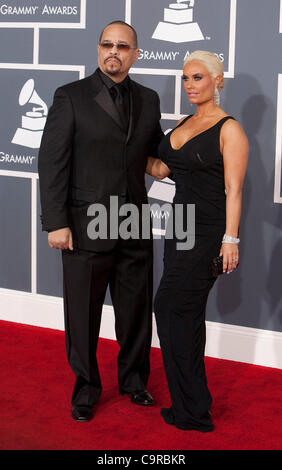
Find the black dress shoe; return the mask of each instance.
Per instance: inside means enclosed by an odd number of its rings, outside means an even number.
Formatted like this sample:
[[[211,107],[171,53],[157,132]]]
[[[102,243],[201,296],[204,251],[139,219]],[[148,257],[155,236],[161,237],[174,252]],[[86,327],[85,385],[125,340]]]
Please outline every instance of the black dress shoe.
[[[144,406],[152,406],[154,402],[152,397],[148,391],[146,390],[137,390],[133,392],[126,392],[120,391],[120,393],[124,395],[128,395],[131,397],[131,401],[136,404]]]
[[[93,418],[94,414],[93,412],[93,408],[88,406],[73,406],[72,408],[71,415],[73,419],[79,422],[85,422],[89,421]]]

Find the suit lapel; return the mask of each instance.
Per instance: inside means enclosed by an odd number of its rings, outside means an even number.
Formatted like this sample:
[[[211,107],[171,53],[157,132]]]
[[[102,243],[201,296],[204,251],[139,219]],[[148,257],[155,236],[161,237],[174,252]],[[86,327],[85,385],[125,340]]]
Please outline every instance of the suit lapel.
[[[106,87],[99,76],[98,69],[97,69],[92,76],[92,83],[94,94],[94,100],[115,122],[124,132],[124,130],[122,123],[115,105]],[[126,144],[128,142],[132,135],[136,127],[139,117],[140,119],[141,108],[142,100],[141,102],[140,92],[136,83],[130,79],[130,113]]]
[[[94,98],[94,99],[103,109],[116,123],[117,124],[122,128],[122,123],[120,119],[119,114],[109,93],[105,85],[103,85],[100,91]]]
[[[92,76],[92,83],[94,91],[94,101],[99,104],[99,105],[115,122],[122,130],[124,130],[118,111],[108,91],[107,87],[103,83],[99,76],[97,69]]]

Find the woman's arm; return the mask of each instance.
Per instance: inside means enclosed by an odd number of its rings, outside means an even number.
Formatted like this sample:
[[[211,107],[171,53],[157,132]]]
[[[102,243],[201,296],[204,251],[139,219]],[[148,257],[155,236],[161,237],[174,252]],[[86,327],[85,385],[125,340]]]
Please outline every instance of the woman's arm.
[[[171,172],[171,170],[167,167],[168,166],[159,159],[151,157],[148,157],[146,172],[147,173],[154,177],[158,179],[163,179],[168,176]],[[176,128],[185,118],[185,116],[178,121]]]
[[[156,158],[150,157],[148,157],[146,169],[146,173],[147,173],[154,177],[158,179],[162,179],[168,176],[171,172],[165,163],[162,162],[162,160]]]
[[[223,156],[225,185],[226,193],[226,225],[225,234],[234,238],[238,238],[238,232],[241,214],[242,198],[242,189],[247,166],[249,147],[247,138],[240,124],[236,121],[232,120],[228,120],[222,128],[221,135],[221,149]],[[232,243],[222,243],[220,255],[223,255],[223,270],[228,273],[235,269],[239,260],[238,244]]]

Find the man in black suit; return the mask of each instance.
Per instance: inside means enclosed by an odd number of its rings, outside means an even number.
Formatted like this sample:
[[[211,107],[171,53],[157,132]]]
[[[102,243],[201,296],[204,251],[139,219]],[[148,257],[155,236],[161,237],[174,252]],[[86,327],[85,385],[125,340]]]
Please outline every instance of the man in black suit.
[[[157,93],[131,80],[128,75],[129,68],[137,61],[139,53],[136,32],[131,26],[121,21],[116,21],[106,26],[101,35],[98,47],[98,69],[89,77],[63,86],[56,90],[53,104],[49,111],[39,154],[39,172],[42,214],[42,229],[48,231],[48,240],[50,247],[62,250],[64,281],[64,302],[66,343],[68,360],[76,376],[72,399],[72,417],[78,421],[89,421],[93,416],[93,406],[99,399],[102,389],[96,356],[102,309],[107,287],[109,285],[115,316],[116,337],[120,347],[118,358],[118,384],[120,393],[129,395],[134,403],[142,405],[153,405],[153,399],[146,389],[150,367],[149,362],[152,328],[152,236],[142,241],[141,230],[138,238],[113,237],[108,225],[107,237],[94,238],[87,229],[91,220],[87,212],[92,203],[99,203],[109,211],[111,202],[115,196],[115,218],[123,204],[132,203],[140,210],[147,201],[145,182],[145,172],[148,155],[157,156],[156,149],[163,135],[159,124],[160,116],[159,99]],[[139,229],[143,221],[140,217],[136,222]]]

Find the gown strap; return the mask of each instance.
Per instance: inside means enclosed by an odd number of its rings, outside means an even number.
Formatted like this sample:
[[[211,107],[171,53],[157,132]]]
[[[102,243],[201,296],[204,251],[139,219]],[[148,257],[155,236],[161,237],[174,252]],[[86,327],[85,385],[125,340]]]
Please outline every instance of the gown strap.
[[[228,115],[218,121],[215,125],[215,126],[219,126],[221,128],[224,123],[229,119],[236,120],[233,116],[229,115]],[[179,127],[180,127],[188,120],[194,115],[192,113],[191,115],[187,115],[172,131]]]
[[[179,127],[180,127],[189,119],[194,115],[192,113],[191,115],[187,115],[173,130],[174,130]]]
[[[226,116],[219,121],[218,121],[217,125],[218,124],[221,128],[222,126],[226,121],[230,119],[235,120],[237,120],[232,116],[228,116],[230,115]]]

